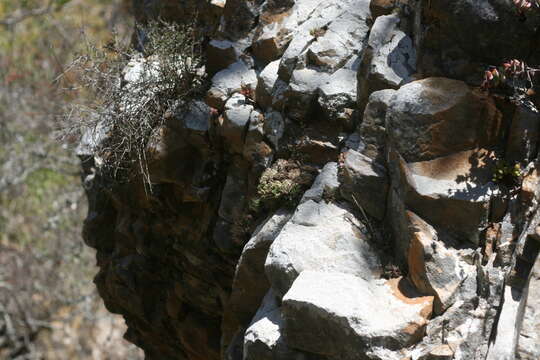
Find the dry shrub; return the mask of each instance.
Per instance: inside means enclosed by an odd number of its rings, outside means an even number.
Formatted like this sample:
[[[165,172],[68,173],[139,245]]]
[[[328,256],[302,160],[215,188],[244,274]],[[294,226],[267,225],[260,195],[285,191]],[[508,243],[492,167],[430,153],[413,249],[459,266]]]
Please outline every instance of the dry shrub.
[[[96,163],[108,184],[124,183],[136,173],[141,175],[150,192],[151,184],[148,171],[147,146],[152,133],[161,126],[168,111],[176,111],[190,99],[203,92],[205,84],[201,39],[197,36],[195,26],[172,24],[159,21],[154,21],[140,27],[137,46],[122,47],[114,40],[102,49],[88,43],[87,52],[76,59],[73,65],[80,69],[82,84],[96,96],[90,104],[77,104],[67,118],[65,129],[67,134],[81,136],[86,132],[93,133],[90,137]]]

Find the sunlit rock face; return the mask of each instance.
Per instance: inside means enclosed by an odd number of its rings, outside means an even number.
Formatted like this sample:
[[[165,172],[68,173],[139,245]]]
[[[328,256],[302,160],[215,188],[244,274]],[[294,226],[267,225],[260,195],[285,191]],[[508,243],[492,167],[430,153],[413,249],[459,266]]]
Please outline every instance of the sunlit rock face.
[[[527,28],[537,29],[534,17],[522,24],[514,20],[510,4],[489,0],[476,5],[469,1],[288,0],[166,1],[136,2],[136,18],[147,20],[160,14],[177,21],[189,23],[198,12],[197,26],[204,32],[208,90],[177,111],[170,112],[148,142],[148,173],[152,187],[151,192],[139,175],[124,183],[111,185],[99,173],[99,162],[91,150],[108,134],[87,137],[80,148],[90,209],[83,230],[85,242],[96,249],[100,271],[94,280],[109,311],[123,315],[129,328],[125,338],[141,347],[149,359],[226,360],[457,359],[536,359],[540,306],[534,295],[540,291],[538,273],[539,232],[537,154],[538,115],[480,92],[472,69],[493,59],[488,49],[496,47],[499,61],[523,50],[513,39]],[[521,188],[492,180],[501,159],[519,160],[528,166]],[[452,45],[435,45],[438,39]]]

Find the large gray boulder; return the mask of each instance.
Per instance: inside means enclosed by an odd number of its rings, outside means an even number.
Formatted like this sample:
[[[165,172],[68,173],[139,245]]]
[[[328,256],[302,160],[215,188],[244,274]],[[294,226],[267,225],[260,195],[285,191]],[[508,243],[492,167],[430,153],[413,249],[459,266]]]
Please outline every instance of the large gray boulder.
[[[291,288],[283,298],[282,309],[285,322],[285,332],[288,342],[292,347],[319,354],[323,354],[330,360],[350,360],[367,359],[366,350],[378,347],[390,350],[397,350],[410,345],[422,338],[432,307],[432,297],[423,297],[413,292],[405,294],[400,291],[406,285],[396,279],[390,282],[380,281],[368,281],[352,274],[317,271],[303,271],[296,280]]]
[[[356,275],[366,279],[371,279],[380,272],[380,266],[377,254],[370,244],[368,237],[362,230],[362,226],[350,210],[341,205],[322,201],[318,203],[312,200],[308,200],[300,205],[292,218],[285,226],[270,248],[264,269],[274,289],[278,295],[283,296],[289,289],[297,277],[302,271],[309,270],[342,272]]]
[[[480,231],[486,228],[488,222],[490,198],[498,193],[496,185],[491,182],[492,170],[491,153],[487,151],[478,151],[472,150],[462,152],[428,161],[413,162],[408,164],[398,155],[391,156],[391,166],[394,173],[395,185],[406,206],[438,229],[443,230],[460,241],[467,241],[478,244]]]
[[[451,154],[456,152],[496,144],[501,126],[501,116],[492,99],[469,88],[464,82],[442,78],[427,78],[404,85],[398,90],[391,100],[386,117],[386,129],[389,137],[389,141],[404,158],[408,162],[424,161]]]

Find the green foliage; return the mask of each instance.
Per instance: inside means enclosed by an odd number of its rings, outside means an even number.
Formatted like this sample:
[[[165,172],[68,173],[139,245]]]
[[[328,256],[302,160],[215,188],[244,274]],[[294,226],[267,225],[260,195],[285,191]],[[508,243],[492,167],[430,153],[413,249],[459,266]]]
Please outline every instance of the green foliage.
[[[290,203],[297,199],[301,188],[299,184],[294,183],[294,181],[290,179],[283,179],[279,177],[279,173],[273,169],[269,169],[263,173],[258,188],[259,201],[266,202],[273,201],[286,203]]]
[[[517,186],[522,175],[522,171],[519,163],[512,165],[509,164],[503,160],[499,160],[496,164],[494,171],[492,180],[496,183],[505,185],[511,187]]]
[[[250,205],[251,210],[257,212],[263,209],[272,210],[283,206],[294,207],[305,190],[311,183],[314,177],[314,173],[311,168],[304,166],[297,162],[280,159],[274,163],[272,167],[265,170],[260,177],[257,189],[257,195],[251,200]]]

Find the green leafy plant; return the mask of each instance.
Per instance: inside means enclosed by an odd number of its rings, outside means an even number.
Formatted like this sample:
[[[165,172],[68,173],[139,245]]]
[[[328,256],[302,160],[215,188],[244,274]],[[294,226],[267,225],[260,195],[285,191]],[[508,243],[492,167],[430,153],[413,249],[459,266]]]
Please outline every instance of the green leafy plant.
[[[510,187],[514,187],[518,185],[521,178],[523,174],[519,163],[512,165],[508,164],[505,160],[501,160],[496,163],[493,175],[492,181],[499,184],[503,184]]]
[[[314,172],[308,167],[301,165],[301,163],[295,161],[280,159],[262,173],[257,188],[257,193],[250,203],[250,209],[256,212],[262,209],[275,209],[282,206],[287,206],[291,207],[295,205],[303,193],[313,180]]]

